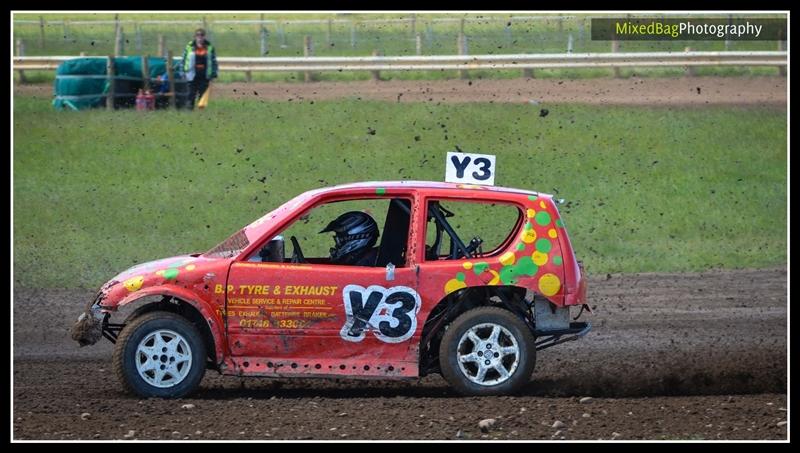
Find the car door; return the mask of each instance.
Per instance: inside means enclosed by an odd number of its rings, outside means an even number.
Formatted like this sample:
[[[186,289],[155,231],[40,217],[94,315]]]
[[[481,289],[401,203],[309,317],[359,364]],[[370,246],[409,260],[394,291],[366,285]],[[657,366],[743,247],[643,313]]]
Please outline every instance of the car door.
[[[232,264],[228,279],[226,303],[227,329],[231,353],[243,372],[289,374],[298,373],[314,375],[346,374],[381,375],[416,375],[416,354],[411,339],[417,329],[417,316],[421,303],[416,287],[415,268],[404,260],[408,244],[412,199],[409,193],[385,199],[389,206],[377,245],[378,253],[374,266],[333,264],[323,257],[308,256],[306,263],[260,261],[255,254]],[[317,207],[344,201],[357,201],[353,194],[347,194],[346,199],[330,198],[316,203],[312,209],[298,214],[283,231],[268,233],[269,239],[281,236],[288,238],[292,235],[292,224],[303,228],[303,222],[311,223],[309,232],[322,229],[326,222],[319,223],[312,214]],[[404,253],[396,253],[400,246]]]
[[[514,203],[497,200],[486,200],[467,198],[429,197],[422,201],[427,205],[424,231],[420,240],[425,242],[420,252],[419,291],[424,299],[436,301],[464,288],[474,286],[487,286],[516,284],[518,279],[527,278],[536,270],[529,250],[526,255],[523,248],[512,247],[525,220],[520,207]]]

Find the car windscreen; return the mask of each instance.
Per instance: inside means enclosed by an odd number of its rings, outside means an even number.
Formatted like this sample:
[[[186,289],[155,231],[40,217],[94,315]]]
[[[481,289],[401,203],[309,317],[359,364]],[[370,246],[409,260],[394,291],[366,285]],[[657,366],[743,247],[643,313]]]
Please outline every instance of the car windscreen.
[[[250,243],[243,229],[241,229],[203,255],[207,257],[218,258],[230,258],[236,256],[242,252]]]

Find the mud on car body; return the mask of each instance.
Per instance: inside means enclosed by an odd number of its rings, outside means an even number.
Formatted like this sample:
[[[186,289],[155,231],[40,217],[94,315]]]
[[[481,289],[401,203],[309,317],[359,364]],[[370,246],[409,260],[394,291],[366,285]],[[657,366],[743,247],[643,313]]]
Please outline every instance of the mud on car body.
[[[471,395],[509,394],[528,383],[535,365],[536,351],[581,337],[589,331],[591,325],[571,319],[569,308],[586,309],[586,281],[552,196],[525,190],[444,183],[403,181],[348,184],[305,192],[240,230],[206,253],[183,255],[142,264],[126,270],[105,284],[73,327],[72,337],[82,345],[95,344],[102,336],[115,343],[114,368],[125,389],[142,396],[182,397],[195,390],[207,369],[238,376],[412,378],[440,372],[459,393]],[[355,200],[377,200],[386,205],[385,219],[369,265],[339,265],[327,257],[305,257],[302,243],[292,235],[287,246],[283,235],[317,208]],[[455,206],[460,203],[500,205],[516,213],[512,228],[492,250],[485,250],[481,237],[462,237]],[[134,311],[123,320],[111,319],[127,306]]]

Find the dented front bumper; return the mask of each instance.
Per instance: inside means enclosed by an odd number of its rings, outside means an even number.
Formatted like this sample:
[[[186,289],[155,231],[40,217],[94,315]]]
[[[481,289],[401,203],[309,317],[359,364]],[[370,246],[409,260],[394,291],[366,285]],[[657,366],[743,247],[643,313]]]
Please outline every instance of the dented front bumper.
[[[79,343],[81,347],[96,344],[103,335],[103,329],[109,315],[103,308],[101,304],[105,294],[101,291],[90,304],[88,304],[85,310],[79,317],[71,329],[71,338]]]

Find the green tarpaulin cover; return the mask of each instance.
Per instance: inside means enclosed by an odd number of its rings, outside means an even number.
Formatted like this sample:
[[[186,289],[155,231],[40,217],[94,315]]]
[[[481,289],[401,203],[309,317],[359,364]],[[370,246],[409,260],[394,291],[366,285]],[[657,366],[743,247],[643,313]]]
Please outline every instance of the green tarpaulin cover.
[[[109,82],[106,76],[107,57],[80,57],[63,62],[56,71],[53,106],[58,110],[78,110],[104,106]],[[114,70],[115,106],[131,106],[139,89],[143,87],[142,60],[141,56],[114,57]],[[188,87],[180,71],[180,59],[174,58],[173,63],[176,97],[179,105],[188,92]],[[147,61],[150,79],[158,79],[166,74],[166,58],[156,57],[149,57]],[[151,80],[151,87],[157,90],[159,81]]]

